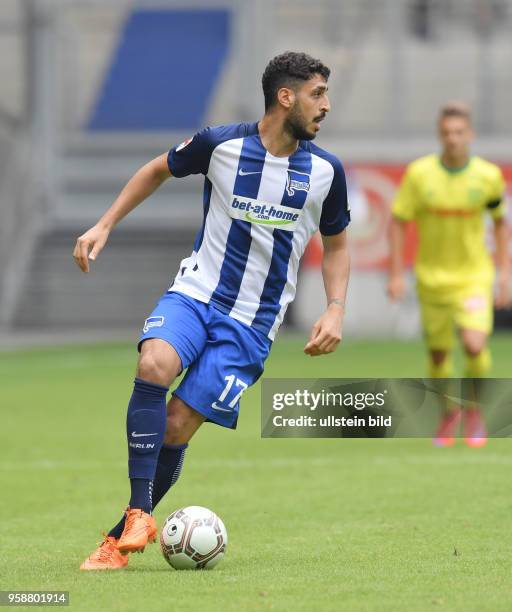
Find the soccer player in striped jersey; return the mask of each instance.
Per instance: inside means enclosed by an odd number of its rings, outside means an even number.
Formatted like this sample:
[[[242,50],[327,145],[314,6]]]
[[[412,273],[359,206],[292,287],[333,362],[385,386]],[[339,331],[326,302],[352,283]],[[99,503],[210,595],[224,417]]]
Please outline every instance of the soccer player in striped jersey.
[[[304,352],[313,357],[333,352],[340,341],[349,267],[345,229],[350,219],[344,170],[338,158],[311,143],[330,108],[327,92],[329,68],[304,53],[287,52],[272,59],[265,70],[262,80],[266,111],[261,121],[207,128],[139,169],[98,223],[78,239],[73,255],[82,272],[89,272],[89,262],[98,256],[114,226],[171,176],[182,177],[198,173],[205,175],[203,200],[204,218],[190,256],[183,260],[172,284],[144,324],[139,345],[140,354],[133,393],[128,406],[127,427],[131,495],[127,511],[98,548],[81,565],[84,570],[125,568],[129,552],[141,550],[156,538],[157,528],[151,511],[179,476],[187,443],[205,420],[235,429],[242,393],[260,377],[271,346],[288,306],[294,298],[299,261],[311,236],[319,229],[324,241],[323,271],[327,308],[313,327]],[[186,369],[185,375],[166,406],[166,396],[170,383]]]
[[[505,219],[505,182],[499,167],[479,157],[470,155],[470,146],[473,136],[469,107],[456,101],[441,108],[438,126],[443,152],[422,157],[409,165],[392,207],[391,240],[391,263],[388,293],[392,299],[400,299],[405,291],[403,272],[403,249],[406,223],[414,219],[417,223],[419,242],[415,270],[424,334],[429,354],[431,378],[450,378],[453,374],[451,354],[453,346],[453,328],[458,329],[466,357],[465,376],[474,379],[484,378],[488,373],[492,362],[486,340],[492,330],[494,265],[485,243],[485,218],[487,213],[493,220],[498,272],[495,303],[497,307],[504,307],[509,301],[509,262],[507,250],[507,229]],[[459,406],[448,407],[433,441],[441,447],[454,444],[454,434],[463,415],[465,441],[471,446],[482,446],[486,440],[485,426],[478,409],[476,405],[462,413]],[[475,380],[472,393],[475,400],[477,384]]]

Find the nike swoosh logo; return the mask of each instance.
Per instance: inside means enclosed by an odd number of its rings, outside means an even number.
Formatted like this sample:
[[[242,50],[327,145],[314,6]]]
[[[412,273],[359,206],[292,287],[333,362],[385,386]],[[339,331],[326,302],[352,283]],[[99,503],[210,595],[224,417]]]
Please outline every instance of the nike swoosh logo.
[[[145,434],[146,433],[137,434],[134,430],[131,435],[136,438],[138,437],[142,437],[158,435],[158,432]]]
[[[262,172],[260,171],[244,171],[241,167],[238,172],[239,176],[243,176],[256,174],[260,174]]]
[[[216,402],[213,402],[211,406],[214,409],[219,411],[228,412],[233,412],[233,410],[229,409],[227,409],[217,406]]]

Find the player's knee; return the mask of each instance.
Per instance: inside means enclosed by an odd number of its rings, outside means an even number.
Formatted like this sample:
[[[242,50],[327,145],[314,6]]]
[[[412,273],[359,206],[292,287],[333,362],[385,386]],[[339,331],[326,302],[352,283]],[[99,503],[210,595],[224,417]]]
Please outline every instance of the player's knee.
[[[478,339],[471,338],[465,340],[464,345],[464,351],[468,357],[476,357],[484,350],[485,346],[485,342]]]
[[[167,366],[160,357],[150,350],[146,350],[140,355],[137,371],[137,377],[146,381],[166,386],[170,384],[172,378]]]
[[[462,341],[465,352],[468,357],[477,357],[481,352],[485,350],[487,341],[487,334],[478,330],[468,330],[466,329],[462,331]]]

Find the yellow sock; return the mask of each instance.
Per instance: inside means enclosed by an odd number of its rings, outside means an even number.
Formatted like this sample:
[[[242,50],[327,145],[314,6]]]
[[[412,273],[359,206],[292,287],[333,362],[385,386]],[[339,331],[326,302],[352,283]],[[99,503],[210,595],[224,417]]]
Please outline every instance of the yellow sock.
[[[487,376],[491,367],[491,355],[488,348],[485,348],[475,356],[466,355],[465,368],[465,376],[471,378],[483,378]]]
[[[436,365],[430,357],[429,362],[429,378],[449,378],[453,376],[453,363],[451,355],[447,354],[446,358],[439,364]]]

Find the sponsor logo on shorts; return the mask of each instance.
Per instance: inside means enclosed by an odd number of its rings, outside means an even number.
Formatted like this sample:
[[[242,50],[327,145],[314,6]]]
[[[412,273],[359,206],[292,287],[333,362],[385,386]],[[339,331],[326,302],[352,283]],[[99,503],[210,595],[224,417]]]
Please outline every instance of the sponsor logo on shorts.
[[[150,317],[146,320],[143,328],[143,332],[146,333],[152,328],[155,327],[159,327],[163,326],[165,318],[162,316],[153,316],[155,317]]]
[[[302,210],[277,204],[272,204],[258,200],[243,197],[233,194],[229,207],[229,214],[233,218],[247,221],[254,224],[291,231],[295,230],[302,214]]]
[[[233,412],[233,410],[232,409],[228,409],[218,406],[216,402],[213,402],[211,405],[212,409],[224,412]]]

